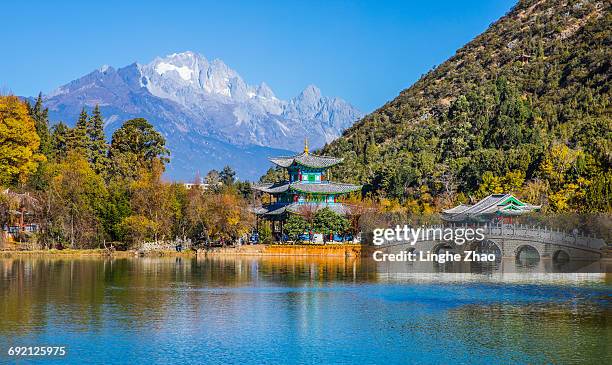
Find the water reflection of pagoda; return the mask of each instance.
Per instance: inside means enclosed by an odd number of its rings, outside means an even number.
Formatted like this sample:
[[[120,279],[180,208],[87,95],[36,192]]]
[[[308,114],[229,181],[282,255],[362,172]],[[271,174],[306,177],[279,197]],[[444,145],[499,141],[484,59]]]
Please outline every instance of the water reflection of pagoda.
[[[348,207],[338,201],[338,196],[360,190],[362,185],[356,185],[326,181],[326,169],[343,162],[342,158],[315,155],[309,153],[307,144],[305,144],[304,152],[294,156],[269,158],[271,162],[287,170],[289,180],[254,185],[252,189],[269,194],[268,203],[255,210],[257,216],[276,222],[280,222],[280,229],[282,233],[282,223],[291,213],[302,214],[307,211],[314,211],[327,207],[336,213],[344,215],[349,212]]]

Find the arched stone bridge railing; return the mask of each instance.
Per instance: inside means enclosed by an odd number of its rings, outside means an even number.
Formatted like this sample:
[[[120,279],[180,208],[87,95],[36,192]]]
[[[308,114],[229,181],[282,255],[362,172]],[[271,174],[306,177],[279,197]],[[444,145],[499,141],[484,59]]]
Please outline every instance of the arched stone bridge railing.
[[[519,225],[493,225],[481,226],[449,225],[447,226],[430,226],[426,228],[449,228],[453,229],[462,228],[483,228],[485,240],[468,242],[462,245],[440,240],[417,241],[414,245],[404,241],[392,241],[375,248],[390,253],[410,250],[435,252],[444,247],[459,253],[469,250],[474,250],[485,241],[487,245],[497,247],[503,257],[516,257],[525,246],[535,249],[541,258],[553,258],[563,251],[571,259],[599,259],[602,255],[602,249],[607,247],[606,242],[597,238],[571,234],[560,231],[556,231],[542,227]]]

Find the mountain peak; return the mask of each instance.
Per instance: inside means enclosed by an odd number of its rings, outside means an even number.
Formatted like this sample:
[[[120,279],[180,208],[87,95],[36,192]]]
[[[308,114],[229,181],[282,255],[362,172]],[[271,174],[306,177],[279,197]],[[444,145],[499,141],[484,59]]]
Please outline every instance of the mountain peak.
[[[321,103],[322,95],[320,89],[314,85],[310,83],[295,99],[291,100],[301,109],[306,108],[311,110]]]
[[[205,57],[197,53],[190,51],[185,51],[183,52],[177,53],[173,53],[162,58],[160,59],[170,62],[195,62],[195,61],[204,59],[205,61]]]
[[[263,82],[258,86],[257,91],[257,95],[267,98],[271,98],[275,97],[275,95],[271,88],[264,82]]]
[[[112,67],[106,64],[102,65],[98,70],[99,72],[104,73],[110,69],[110,70],[114,69]]]
[[[187,51],[180,52],[178,53],[174,53],[170,55],[166,56],[169,57],[193,57],[198,56],[198,54],[192,51],[187,50]]]
[[[317,86],[313,84],[310,84],[306,86],[306,88],[301,92],[300,96],[304,98],[313,99],[320,99],[322,95],[320,90]]]

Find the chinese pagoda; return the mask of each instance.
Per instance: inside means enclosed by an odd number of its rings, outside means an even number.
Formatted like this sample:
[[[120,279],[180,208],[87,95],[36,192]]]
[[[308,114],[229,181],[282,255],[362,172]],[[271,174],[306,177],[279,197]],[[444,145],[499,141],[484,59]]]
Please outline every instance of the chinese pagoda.
[[[344,215],[349,212],[348,207],[337,201],[338,196],[360,190],[362,186],[328,181],[326,179],[326,170],[342,162],[342,158],[315,155],[309,153],[308,146],[306,141],[303,153],[288,157],[278,157],[270,158],[270,162],[287,170],[288,174],[288,180],[271,183],[254,185],[253,189],[270,195],[269,202],[261,207],[254,210],[259,217],[274,221],[284,221],[289,213],[299,214],[306,209],[318,210],[327,207],[336,213]]]
[[[511,194],[491,194],[473,205],[469,205],[461,204],[453,208],[442,211],[442,220],[449,222],[496,222],[511,223],[513,217],[536,211],[542,207],[523,202]]]

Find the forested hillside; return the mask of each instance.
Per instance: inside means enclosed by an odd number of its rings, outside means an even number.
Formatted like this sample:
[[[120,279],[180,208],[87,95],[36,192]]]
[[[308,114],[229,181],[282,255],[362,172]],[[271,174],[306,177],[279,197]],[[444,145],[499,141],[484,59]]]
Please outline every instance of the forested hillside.
[[[357,123],[331,144],[324,147],[322,153],[345,157],[345,162],[334,171],[334,177],[346,181],[366,183],[366,193],[393,200],[414,210],[427,211],[478,198],[493,192],[511,191],[536,204],[544,204],[549,211],[611,211],[612,119],[610,105],[610,63],[612,53],[610,1],[543,1],[522,1],[481,35],[457,51],[453,57],[429,72],[396,98]]]

